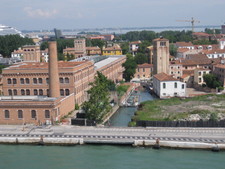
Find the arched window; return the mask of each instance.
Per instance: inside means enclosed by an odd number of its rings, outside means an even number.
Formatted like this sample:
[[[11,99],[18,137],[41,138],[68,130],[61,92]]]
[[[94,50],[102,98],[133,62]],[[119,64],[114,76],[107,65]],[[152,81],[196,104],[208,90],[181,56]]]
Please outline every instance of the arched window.
[[[47,89],[47,95],[49,98],[49,89]]]
[[[17,79],[13,78],[13,84],[17,84]]]
[[[20,78],[20,84],[24,84],[25,83],[23,78]]]
[[[30,82],[29,78],[27,78],[25,79],[26,83],[27,84],[31,83]]]
[[[163,83],[163,87],[165,90],[166,86],[166,83]]]
[[[49,84],[49,78],[46,78],[46,83]]]
[[[13,95],[16,96],[17,94],[17,90],[15,88],[13,91]]]
[[[69,78],[66,77],[65,79],[65,83],[69,83]]]
[[[23,111],[22,110],[18,110],[18,117],[19,119],[23,118]]]
[[[38,90],[36,89],[34,89],[33,93],[34,91],[34,95],[38,95]]]
[[[45,110],[45,118],[50,118],[50,111],[49,110]]]
[[[30,90],[28,89],[26,89],[26,95],[30,95]]]
[[[40,84],[44,83],[43,82],[42,78],[38,78],[39,85]]]
[[[60,83],[64,83],[64,79],[63,78],[59,78],[60,82]]]
[[[177,82],[174,83],[174,88],[177,88]]]
[[[31,110],[31,118],[35,119],[36,117],[36,110]]]
[[[41,89],[39,89],[39,95],[43,96],[41,95],[43,95],[43,90]]]
[[[12,84],[12,80],[11,79],[7,79],[7,83],[10,84]]]
[[[23,89],[21,89],[21,95],[25,95],[25,90]]]
[[[63,96],[64,96],[64,89],[60,89],[60,95]]]
[[[8,91],[8,95],[12,96],[10,95],[12,95],[12,90],[10,88]]]
[[[33,83],[36,84],[37,84],[37,79],[35,78],[33,78]]]
[[[66,89],[65,91],[65,95],[68,96],[70,93],[69,89]]]
[[[5,113],[5,117],[6,119],[10,118],[10,114],[9,110],[5,110],[4,113]]]

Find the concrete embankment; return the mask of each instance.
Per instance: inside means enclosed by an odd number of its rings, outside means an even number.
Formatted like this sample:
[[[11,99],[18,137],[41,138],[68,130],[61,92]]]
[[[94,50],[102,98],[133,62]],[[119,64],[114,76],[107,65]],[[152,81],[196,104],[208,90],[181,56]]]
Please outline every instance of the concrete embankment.
[[[71,145],[84,144],[83,139],[81,138],[43,138],[43,139],[36,137],[37,138],[21,137],[23,138],[17,137],[19,138],[13,137],[1,137],[0,140],[0,144],[38,144],[55,145]]]
[[[221,150],[225,150],[225,144],[209,143],[191,142],[186,142],[168,141],[160,141],[158,144],[159,147],[173,148],[184,149],[208,149],[212,150],[216,149]],[[135,140],[133,146],[154,147],[153,146],[157,145],[156,142],[157,141],[149,140]]]
[[[75,145],[90,144],[119,145],[132,145],[135,147],[153,147],[156,145],[158,145],[158,147],[172,148],[179,149],[199,149],[218,150],[225,150],[225,144],[210,143],[190,142],[167,141],[161,141],[157,144],[155,140],[106,140],[103,139],[99,140],[94,139],[72,138],[42,138],[34,137],[36,138],[22,137],[0,137],[0,144],[34,144],[39,145],[37,144],[48,145]]]

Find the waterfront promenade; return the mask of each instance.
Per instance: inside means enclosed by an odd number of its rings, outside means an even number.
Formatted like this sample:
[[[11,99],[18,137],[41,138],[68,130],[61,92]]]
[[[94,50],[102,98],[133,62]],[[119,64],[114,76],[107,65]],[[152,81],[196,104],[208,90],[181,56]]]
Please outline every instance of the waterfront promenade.
[[[194,148],[211,149],[215,147],[219,147],[221,149],[225,149],[225,128],[157,128],[134,128],[98,127],[89,127],[67,126],[45,126],[41,127],[33,126],[6,126],[0,125],[0,143],[14,143],[29,144],[38,143],[41,141],[46,144],[124,144],[138,146],[152,146],[156,144],[156,141],[158,138],[160,146],[164,147],[183,148]]]

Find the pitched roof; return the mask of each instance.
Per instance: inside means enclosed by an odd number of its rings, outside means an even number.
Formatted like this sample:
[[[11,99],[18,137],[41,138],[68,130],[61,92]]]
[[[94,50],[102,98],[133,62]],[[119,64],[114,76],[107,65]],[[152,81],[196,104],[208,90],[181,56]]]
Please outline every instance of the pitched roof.
[[[130,44],[141,44],[141,41],[132,41],[134,42],[130,42]]]
[[[189,51],[189,49],[187,48],[178,48],[177,51],[179,53],[181,53]]]
[[[143,63],[145,64],[140,64],[136,67],[141,68],[152,68],[153,66],[153,64]]]
[[[202,53],[207,54],[221,54],[225,53],[225,49],[216,49],[212,50],[206,50],[202,51]]]
[[[214,67],[218,68],[225,69],[225,65],[223,64],[219,64]]]
[[[163,73],[161,73],[154,75],[154,78],[158,79],[160,81],[179,81],[179,80],[172,77],[172,76],[162,72]]]
[[[193,46],[192,42],[176,42],[176,46],[181,47]]]
[[[187,55],[188,60],[189,59],[196,60],[208,59],[209,58],[205,55],[207,54],[191,54]]]

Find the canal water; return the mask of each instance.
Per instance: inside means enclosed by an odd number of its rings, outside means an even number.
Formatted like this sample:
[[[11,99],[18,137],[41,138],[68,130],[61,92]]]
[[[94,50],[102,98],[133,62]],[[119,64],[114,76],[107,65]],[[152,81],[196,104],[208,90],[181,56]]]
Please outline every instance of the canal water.
[[[110,126],[119,127],[127,127],[129,122],[131,121],[131,117],[133,116],[135,111],[137,110],[136,107],[121,107],[110,119]],[[150,94],[150,93],[144,90],[142,91],[140,91],[140,102],[144,102],[144,101],[156,99],[151,95]]]
[[[224,169],[225,163],[224,156],[225,158],[225,152],[214,153],[210,151],[184,150],[179,150],[163,149],[157,150],[149,148],[137,148],[126,146],[87,145],[79,146],[37,146],[15,145],[0,145],[0,168],[3,169],[213,169]]]

